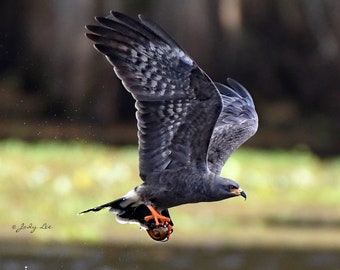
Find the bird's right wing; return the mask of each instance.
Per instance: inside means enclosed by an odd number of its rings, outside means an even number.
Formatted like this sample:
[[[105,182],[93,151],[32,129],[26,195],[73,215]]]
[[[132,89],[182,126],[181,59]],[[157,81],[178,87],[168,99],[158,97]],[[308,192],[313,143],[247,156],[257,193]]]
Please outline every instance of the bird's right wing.
[[[215,125],[222,108],[222,102],[221,97],[213,82],[164,30],[154,23],[141,16],[136,20],[117,12],[111,12],[112,18],[96,17],[97,21],[101,24],[97,26],[91,25],[86,27],[92,33],[87,33],[87,37],[95,42],[95,48],[106,56],[109,61],[114,67],[114,71],[121,80],[126,89],[132,94],[136,101],[138,128],[140,168],[140,177],[147,182],[147,176],[155,172],[161,172],[166,169],[177,169],[181,167],[191,167],[198,166],[207,168],[207,155],[210,139]]]
[[[222,169],[222,168],[229,157],[235,150],[256,133],[258,126],[258,118],[252,98],[246,89],[238,82],[229,78],[228,82],[231,87],[226,86],[216,82],[215,84],[222,97],[223,106],[222,111],[216,123],[210,143],[208,153],[208,166],[211,171],[219,175]]]

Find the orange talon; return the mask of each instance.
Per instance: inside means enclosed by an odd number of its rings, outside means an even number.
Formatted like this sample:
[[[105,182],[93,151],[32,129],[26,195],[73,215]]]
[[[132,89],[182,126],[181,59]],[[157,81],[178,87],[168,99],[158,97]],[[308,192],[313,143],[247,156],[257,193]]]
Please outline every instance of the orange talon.
[[[160,224],[164,225],[165,224],[170,222],[171,220],[171,219],[160,214],[152,207],[152,206],[148,205],[147,206],[151,213],[151,215],[145,216],[144,219],[147,222],[151,220],[152,219],[156,220],[155,221],[156,226]]]

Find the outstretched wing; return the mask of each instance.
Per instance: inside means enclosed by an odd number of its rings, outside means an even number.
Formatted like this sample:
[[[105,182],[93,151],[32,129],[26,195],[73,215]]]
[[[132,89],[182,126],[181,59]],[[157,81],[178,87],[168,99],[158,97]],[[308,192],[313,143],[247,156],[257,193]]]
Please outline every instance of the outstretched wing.
[[[87,37],[95,42],[95,48],[106,56],[109,61],[114,67],[114,71],[121,80],[126,89],[132,94],[136,101],[140,165],[140,177],[147,182],[147,175],[167,169],[178,168],[184,166],[207,166],[207,153],[210,140],[215,124],[222,108],[222,102],[221,97],[214,84],[210,79],[184,51],[157,25],[141,16],[138,21],[130,18],[120,13],[111,11],[112,18],[97,17],[96,20],[103,26],[86,26],[91,33],[87,33]]]
[[[229,157],[235,150],[252,136],[254,135],[258,127],[258,118],[252,98],[246,89],[236,81],[228,78],[228,82],[231,87],[226,86],[219,83],[214,83],[220,92],[222,97],[223,105],[222,111],[215,126],[208,151],[208,166],[211,171],[219,175],[222,169],[222,168]]]

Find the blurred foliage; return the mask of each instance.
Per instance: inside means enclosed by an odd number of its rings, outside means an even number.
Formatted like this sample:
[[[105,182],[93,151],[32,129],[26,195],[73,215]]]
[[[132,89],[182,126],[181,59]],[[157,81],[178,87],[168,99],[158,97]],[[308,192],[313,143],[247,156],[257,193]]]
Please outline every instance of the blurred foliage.
[[[152,242],[145,233],[140,233],[136,225],[121,225],[116,223],[113,216],[105,211],[78,216],[80,211],[109,201],[123,195],[135,186],[141,183],[138,177],[138,156],[136,147],[113,147],[96,143],[49,141],[31,143],[15,140],[5,140],[0,143],[0,210],[2,214],[0,232],[0,238],[9,238],[15,240],[33,239],[43,241],[65,241],[124,242],[135,241],[145,244]],[[280,150],[272,151],[241,149],[234,154],[223,170],[223,175],[236,180],[249,195],[246,203],[238,198],[219,202],[188,205],[170,209],[175,225],[174,239],[169,242],[182,243],[193,243],[205,241],[214,243],[281,245],[339,246],[340,240],[340,201],[340,157],[322,160],[306,150],[284,151]],[[16,232],[13,226],[19,227],[23,222],[27,227],[30,223],[38,227],[46,223],[51,229],[37,229],[32,233],[27,229]],[[317,227],[318,233],[314,234]]]

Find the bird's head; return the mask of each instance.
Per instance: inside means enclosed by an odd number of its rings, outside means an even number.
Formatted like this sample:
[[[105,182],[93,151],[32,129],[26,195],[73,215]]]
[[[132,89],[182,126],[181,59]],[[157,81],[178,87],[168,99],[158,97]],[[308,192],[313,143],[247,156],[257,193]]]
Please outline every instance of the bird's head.
[[[215,184],[215,188],[216,188],[214,192],[220,200],[238,196],[241,196],[246,199],[247,197],[246,193],[239,187],[239,184],[234,181],[233,180],[220,177],[217,177],[216,180]]]
[[[245,200],[247,197],[247,196],[245,192],[239,187],[237,187],[233,185],[229,185],[229,193],[233,195],[230,197],[238,196],[242,196]]]

